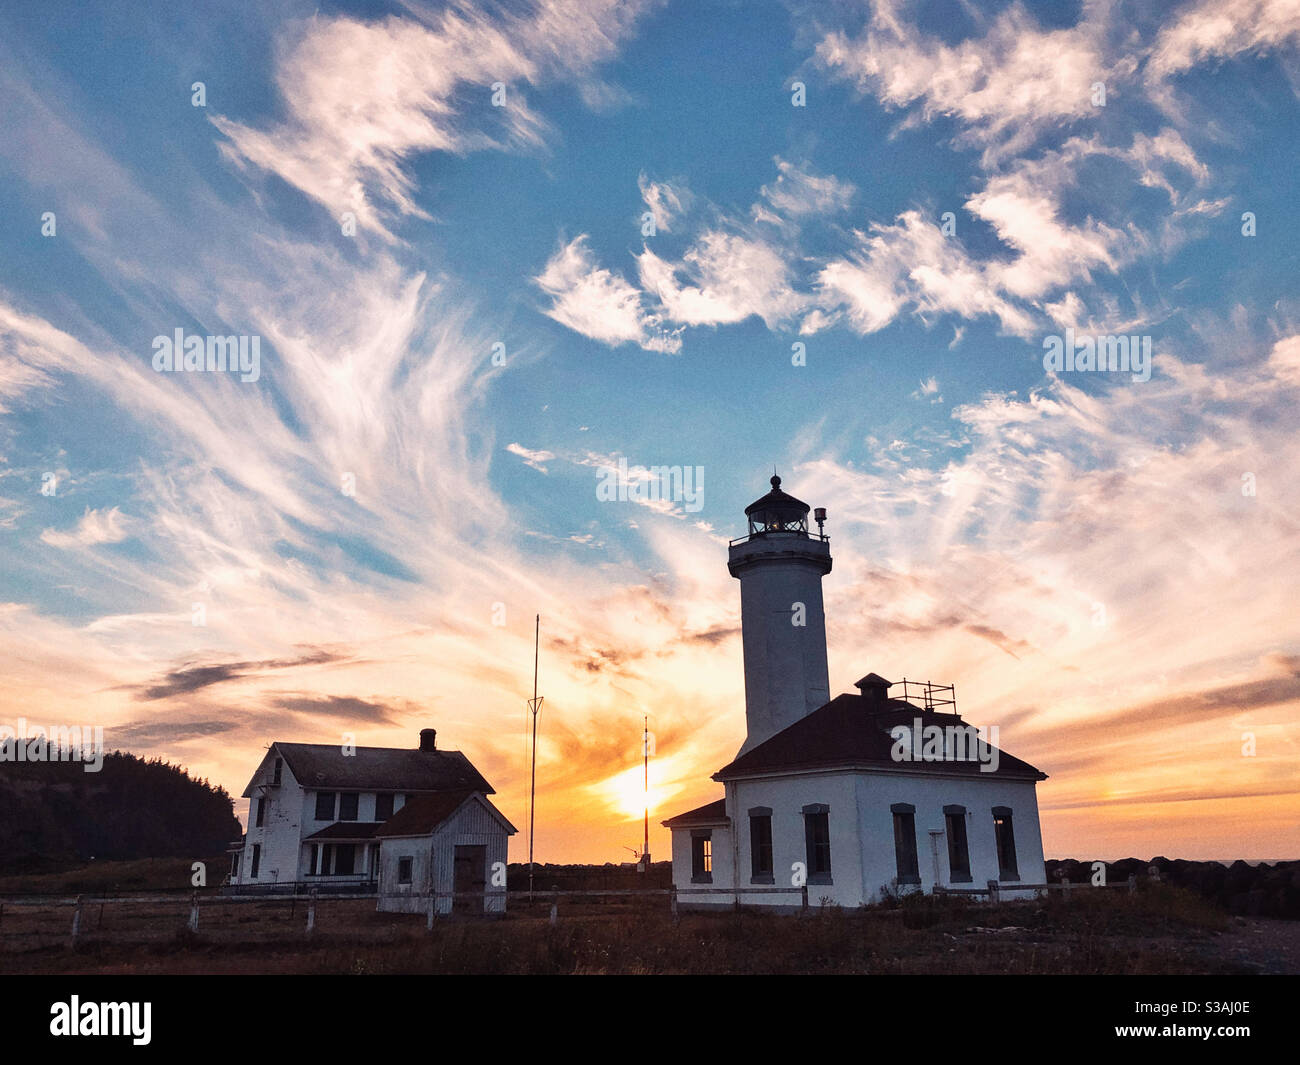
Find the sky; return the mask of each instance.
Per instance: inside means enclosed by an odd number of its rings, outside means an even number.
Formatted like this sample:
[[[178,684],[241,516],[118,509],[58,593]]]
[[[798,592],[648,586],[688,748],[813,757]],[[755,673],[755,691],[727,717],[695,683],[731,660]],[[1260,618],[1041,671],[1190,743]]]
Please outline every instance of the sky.
[[[651,853],[668,856],[663,819],[722,795],[711,778],[745,738],[738,584],[726,572],[726,547],[775,468],[792,494],[827,511],[834,570],[824,579],[832,693],[870,672],[953,684],[966,721],[998,726],[1002,747],[1049,774],[1037,789],[1047,857],[1295,858],[1300,855],[1300,526],[1295,505],[1300,467],[1300,225],[1300,5],[1293,0],[1042,3],[530,0],[495,4],[270,3],[52,3],[0,9],[0,722],[104,726],[108,746],[175,761],[238,795],[272,741],[414,746],[423,726],[476,763],[516,827],[510,859],[526,859],[534,619],[540,613],[537,858],[548,861],[627,861],[641,842],[643,719],[651,730]],[[257,373],[155,368],[175,333],[248,338]],[[1049,356],[1130,337],[1128,370]],[[681,467],[698,492],[651,492],[659,467]],[[600,492],[624,461],[633,491]]]

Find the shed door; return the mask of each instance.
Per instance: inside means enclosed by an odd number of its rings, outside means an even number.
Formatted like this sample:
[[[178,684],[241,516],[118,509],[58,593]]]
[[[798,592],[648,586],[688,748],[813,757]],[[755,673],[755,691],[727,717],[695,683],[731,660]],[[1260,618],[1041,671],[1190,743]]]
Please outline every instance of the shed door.
[[[454,911],[469,913],[484,913],[486,885],[486,845],[457,845],[454,849]]]

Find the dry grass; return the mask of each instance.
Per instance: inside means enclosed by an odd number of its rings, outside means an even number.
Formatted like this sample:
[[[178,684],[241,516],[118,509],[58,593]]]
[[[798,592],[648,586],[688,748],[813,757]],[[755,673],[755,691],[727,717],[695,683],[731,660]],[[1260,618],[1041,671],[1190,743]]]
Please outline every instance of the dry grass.
[[[372,902],[322,901],[315,935],[305,937],[305,904],[261,903],[205,904],[199,936],[182,932],[188,907],[181,901],[134,914],[107,912],[102,932],[87,909],[84,940],[75,951],[67,947],[68,908],[61,909],[36,946],[25,936],[6,936],[0,967],[12,972],[301,973],[511,973],[515,974],[808,973],[1217,973],[1242,971],[1241,964],[1214,949],[1226,919],[1189,892],[1154,884],[1131,897],[1126,891],[1076,891],[1071,897],[993,906],[949,898],[922,898],[891,909],[844,911],[829,906],[799,917],[747,913],[685,914],[675,924],[660,899],[623,899],[603,904],[562,901],[559,923],[552,927],[545,915],[550,907],[513,905],[507,918],[442,920],[428,933],[421,917],[375,913]],[[50,913],[22,917],[48,925]],[[4,933],[14,931],[6,910]]]

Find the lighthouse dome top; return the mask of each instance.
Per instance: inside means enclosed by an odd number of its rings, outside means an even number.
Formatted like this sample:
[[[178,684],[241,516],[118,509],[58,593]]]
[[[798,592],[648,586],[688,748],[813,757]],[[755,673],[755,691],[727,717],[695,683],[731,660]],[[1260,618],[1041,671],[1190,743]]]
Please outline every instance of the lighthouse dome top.
[[[745,508],[745,513],[749,520],[749,534],[753,535],[768,532],[793,532],[807,534],[809,505],[783,491],[780,477],[774,474],[770,481],[771,491]]]

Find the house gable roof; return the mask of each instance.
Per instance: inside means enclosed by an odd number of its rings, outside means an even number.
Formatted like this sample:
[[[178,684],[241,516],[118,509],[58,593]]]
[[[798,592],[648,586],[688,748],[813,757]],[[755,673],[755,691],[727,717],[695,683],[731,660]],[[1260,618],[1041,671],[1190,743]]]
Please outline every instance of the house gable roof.
[[[479,791],[494,795],[494,790],[460,751],[358,747],[348,756],[339,745],[289,743],[277,742],[272,747],[285,761],[297,783],[307,790],[343,789],[387,791]],[[253,792],[256,774],[242,794],[248,798]]]
[[[986,773],[977,761],[896,761],[891,754],[896,744],[889,730],[897,725],[912,726],[915,719],[920,719],[923,726],[966,726],[957,714],[927,711],[901,699],[887,699],[874,704],[861,695],[843,694],[746,752],[713,775],[713,779],[722,781],[772,772],[835,766],[872,767],[949,775],[1046,779],[1046,775],[1031,765],[998,749],[998,768]]]
[[[712,825],[729,824],[729,819],[725,812],[725,798],[710,803],[661,822],[664,827],[672,828],[687,827],[697,825],[703,826]]]
[[[456,791],[414,796],[390,819],[379,827],[375,833],[376,838],[403,836],[420,836],[428,834],[450,819],[468,802],[477,801],[499,822],[508,834],[515,834],[517,830],[480,791]]]

